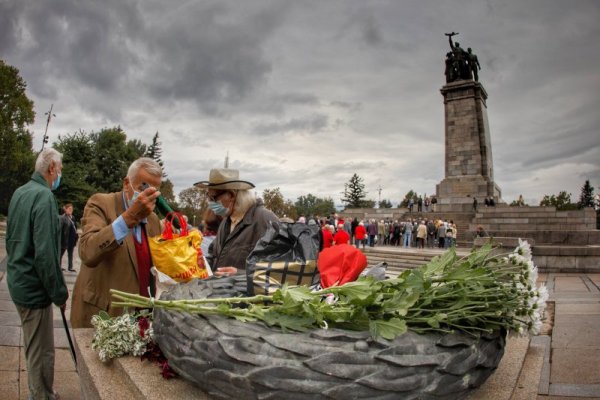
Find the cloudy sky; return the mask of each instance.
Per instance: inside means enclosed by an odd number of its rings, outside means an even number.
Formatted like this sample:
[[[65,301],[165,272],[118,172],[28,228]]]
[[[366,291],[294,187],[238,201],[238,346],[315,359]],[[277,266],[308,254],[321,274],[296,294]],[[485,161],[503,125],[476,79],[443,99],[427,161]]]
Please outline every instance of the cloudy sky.
[[[476,52],[482,66],[480,80],[487,92],[495,178],[508,203],[522,194],[529,203],[538,202],[543,195],[568,190],[576,201],[586,178],[600,191],[600,1],[545,1],[315,1],[89,0],[0,0],[0,58],[19,69],[28,86],[28,95],[35,103],[34,146],[40,148],[45,124],[45,113],[53,103],[56,115],[48,129],[50,140],[81,130],[88,132],[121,125],[129,137],[149,143],[157,130],[163,143],[163,161],[177,193],[208,176],[209,169],[222,166],[228,151],[231,167],[240,169],[242,178],[256,183],[258,192],[279,186],[285,197],[293,200],[308,193],[331,197],[339,204],[340,193],[354,172],[363,178],[370,199],[390,199],[395,204],[410,189],[430,195],[444,176],[444,108],[440,89],[444,84],[444,57],[449,48],[445,32],[458,31],[457,41]]]

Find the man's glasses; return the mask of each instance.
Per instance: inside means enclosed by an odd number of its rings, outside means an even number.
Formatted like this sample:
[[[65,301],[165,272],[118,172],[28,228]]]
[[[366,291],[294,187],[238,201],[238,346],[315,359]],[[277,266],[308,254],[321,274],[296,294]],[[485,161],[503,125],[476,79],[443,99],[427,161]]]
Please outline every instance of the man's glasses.
[[[211,202],[216,202],[220,197],[227,193],[228,192],[225,191],[215,194],[212,195],[210,194],[207,195],[208,200],[213,201]]]

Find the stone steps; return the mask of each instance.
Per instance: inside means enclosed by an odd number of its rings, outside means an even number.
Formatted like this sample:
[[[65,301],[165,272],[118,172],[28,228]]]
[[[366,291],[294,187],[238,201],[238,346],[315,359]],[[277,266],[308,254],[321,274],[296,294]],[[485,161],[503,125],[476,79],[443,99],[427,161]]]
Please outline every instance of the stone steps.
[[[576,231],[595,230],[596,218],[595,211],[590,208],[582,210],[564,211],[558,211],[553,207],[489,207],[478,210],[469,226],[469,230],[475,230],[478,225],[482,226],[488,231],[517,231],[521,230],[530,231]]]
[[[397,276],[404,270],[417,268],[429,262],[431,259],[444,253],[444,249],[417,249],[411,248],[407,249],[399,247],[375,247],[371,248],[367,248],[363,251],[367,257],[368,265],[375,265],[385,261],[388,265],[387,272],[388,276],[393,277]],[[466,250],[459,250],[460,253],[466,253]]]

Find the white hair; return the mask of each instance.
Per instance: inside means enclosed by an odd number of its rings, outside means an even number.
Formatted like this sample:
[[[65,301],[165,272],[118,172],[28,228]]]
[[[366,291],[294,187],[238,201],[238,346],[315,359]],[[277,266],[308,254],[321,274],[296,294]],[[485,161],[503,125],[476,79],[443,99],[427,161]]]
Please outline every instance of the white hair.
[[[49,168],[52,162],[57,163],[62,165],[62,154],[56,150],[52,148],[46,148],[40,152],[37,158],[35,165],[35,171],[41,174],[47,173]]]
[[[234,210],[238,210],[244,213],[256,204],[256,198],[250,190],[243,190],[230,190],[234,192],[237,192]]]
[[[162,168],[158,162],[151,158],[146,157],[142,157],[134,161],[130,166],[128,170],[127,175],[131,181],[138,173],[140,169],[144,169],[146,171],[151,175],[158,177],[162,177],[163,172]]]

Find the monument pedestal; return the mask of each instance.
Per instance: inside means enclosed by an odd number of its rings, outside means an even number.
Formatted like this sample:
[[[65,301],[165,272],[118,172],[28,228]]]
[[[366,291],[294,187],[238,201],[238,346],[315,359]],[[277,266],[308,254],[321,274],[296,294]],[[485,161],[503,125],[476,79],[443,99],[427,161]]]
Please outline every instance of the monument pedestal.
[[[487,94],[481,83],[471,80],[461,80],[446,84],[440,91],[444,97],[445,117],[445,179],[437,185],[436,190],[439,211],[446,212],[452,212],[471,211],[474,197],[482,204],[485,197],[493,197],[496,202],[501,202],[501,193],[500,189],[493,180],[493,166],[489,127],[486,102]]]
[[[494,197],[495,201],[500,201],[501,193],[500,189],[496,183],[491,181],[480,175],[469,176],[458,176],[446,178],[436,185],[436,191],[438,198],[437,210],[440,212],[465,212],[472,211],[473,203],[473,198],[477,198],[479,206],[483,206],[485,197]]]

